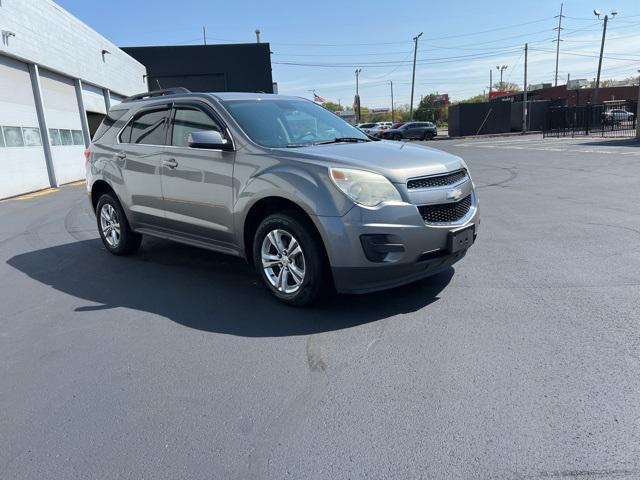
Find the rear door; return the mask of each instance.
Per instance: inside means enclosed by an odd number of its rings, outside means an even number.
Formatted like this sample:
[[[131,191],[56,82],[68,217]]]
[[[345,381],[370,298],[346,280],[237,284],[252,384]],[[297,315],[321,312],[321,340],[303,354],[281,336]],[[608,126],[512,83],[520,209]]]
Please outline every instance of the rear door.
[[[414,122],[415,123],[409,123],[403,126],[404,134],[404,138],[417,138],[418,133],[417,132],[419,128],[418,129],[418,124]]]
[[[117,140],[114,162],[119,166],[123,176],[125,203],[136,227],[150,226],[155,227],[162,225],[164,215],[160,176],[160,164],[164,154],[165,137],[169,121],[170,105],[157,105],[137,112],[120,133]]]
[[[166,227],[175,233],[196,241],[201,241],[212,244],[220,249],[233,248],[232,222],[232,183],[235,152],[209,149],[193,148],[188,146],[189,133],[196,131],[218,130],[224,137],[226,129],[217,115],[209,105],[197,102],[175,103],[172,111],[167,144],[161,168],[161,178]]]

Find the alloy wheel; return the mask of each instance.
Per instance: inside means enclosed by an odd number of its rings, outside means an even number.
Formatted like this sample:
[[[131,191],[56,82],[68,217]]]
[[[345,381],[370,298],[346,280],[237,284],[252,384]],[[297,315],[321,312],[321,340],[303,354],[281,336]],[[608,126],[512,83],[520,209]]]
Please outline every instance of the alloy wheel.
[[[113,248],[116,248],[120,242],[120,235],[121,229],[118,214],[115,208],[110,203],[106,203],[101,207],[100,218],[100,223],[103,235],[108,245]]]
[[[262,242],[261,251],[261,257],[262,267],[267,278],[270,284],[279,291],[288,294],[296,293],[301,287],[305,277],[305,259],[301,246],[295,237],[283,229],[274,229],[267,234]]]

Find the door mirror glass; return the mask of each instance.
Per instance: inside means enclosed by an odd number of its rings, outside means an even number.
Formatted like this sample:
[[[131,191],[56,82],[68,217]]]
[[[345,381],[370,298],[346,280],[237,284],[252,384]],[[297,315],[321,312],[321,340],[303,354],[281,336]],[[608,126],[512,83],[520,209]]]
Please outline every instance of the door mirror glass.
[[[208,130],[206,131],[193,131],[188,136],[188,146],[192,148],[219,149],[225,150],[230,148],[230,144],[227,140],[223,138],[220,132],[216,130]]]

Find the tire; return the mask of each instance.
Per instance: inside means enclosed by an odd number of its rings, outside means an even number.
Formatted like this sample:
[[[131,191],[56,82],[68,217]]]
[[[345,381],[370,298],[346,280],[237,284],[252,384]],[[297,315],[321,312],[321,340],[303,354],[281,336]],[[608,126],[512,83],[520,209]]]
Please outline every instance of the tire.
[[[398,134],[394,134],[396,135],[393,135],[392,139],[396,141],[400,141],[402,140],[402,136]]]
[[[283,212],[270,215],[261,222],[256,231],[253,244],[253,253],[254,265],[266,288],[279,300],[290,305],[300,307],[311,304],[319,298],[330,281],[330,276],[323,246],[318,236],[313,234],[314,227],[309,220],[295,212]],[[299,253],[292,255],[292,250]]]
[[[424,136],[423,140],[428,141],[433,139],[434,137],[433,133],[429,132],[426,132]]]
[[[96,207],[96,215],[98,230],[103,243],[106,249],[111,253],[115,255],[126,255],[136,252],[140,246],[143,236],[131,230],[121,205],[113,193],[108,193],[101,196]]]

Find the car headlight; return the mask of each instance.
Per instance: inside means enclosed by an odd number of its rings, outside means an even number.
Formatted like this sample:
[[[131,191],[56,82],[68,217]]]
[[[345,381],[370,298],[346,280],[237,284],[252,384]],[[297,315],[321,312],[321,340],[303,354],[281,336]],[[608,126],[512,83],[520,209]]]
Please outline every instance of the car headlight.
[[[371,172],[363,170],[342,168],[329,168],[330,177],[333,182],[341,191],[355,202],[365,206],[373,207],[383,202],[402,201],[400,194],[393,184],[384,176]]]

